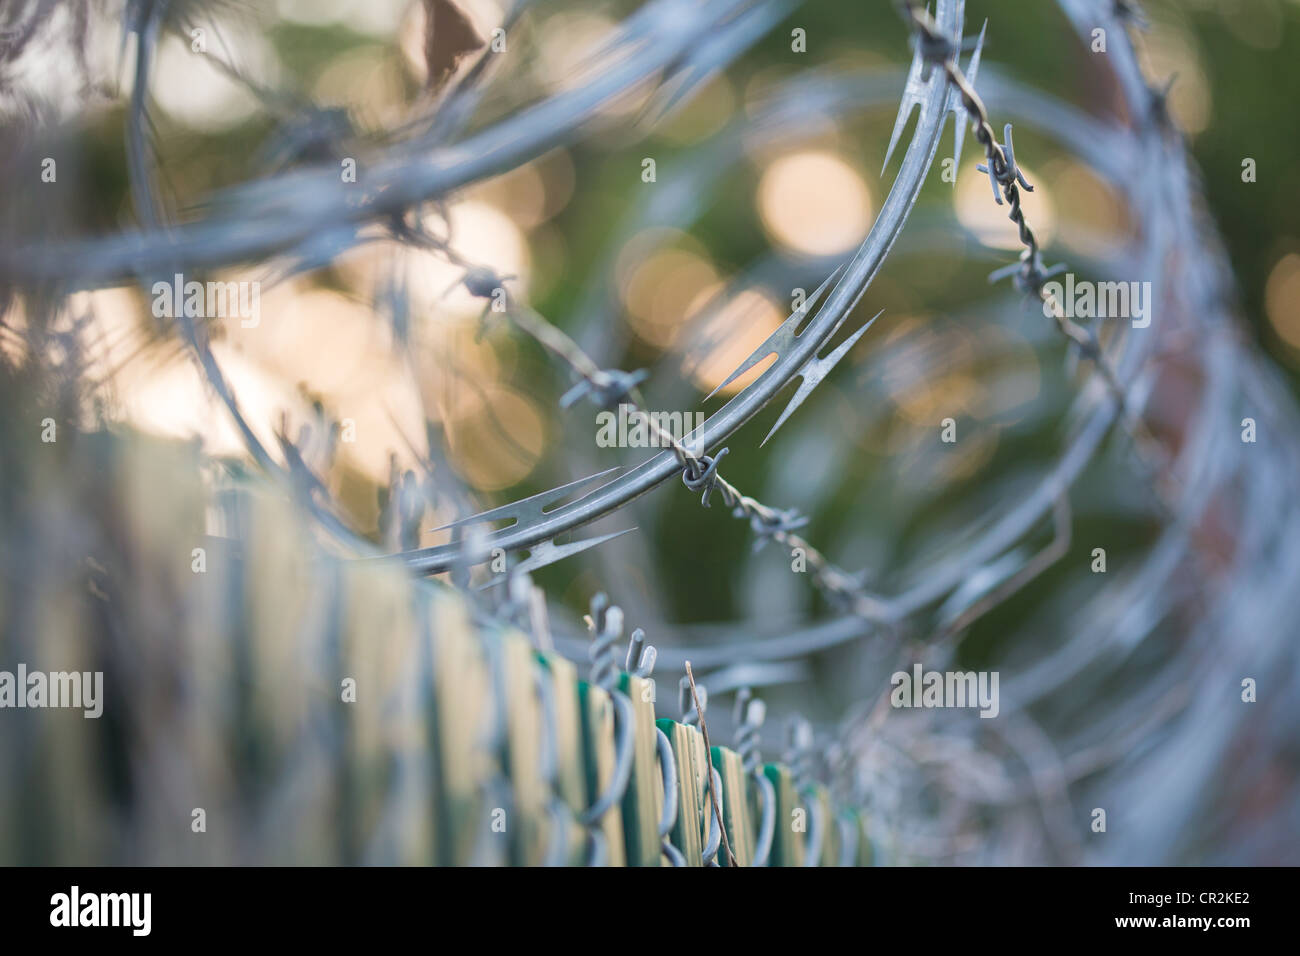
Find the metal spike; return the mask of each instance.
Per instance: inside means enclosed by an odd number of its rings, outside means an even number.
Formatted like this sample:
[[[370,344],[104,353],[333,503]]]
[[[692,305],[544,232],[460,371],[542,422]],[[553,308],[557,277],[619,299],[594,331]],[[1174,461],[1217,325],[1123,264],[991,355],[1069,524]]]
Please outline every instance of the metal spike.
[[[894,128],[881,172],[883,176],[902,133],[915,106],[921,106],[923,121],[927,96],[938,75],[938,82],[946,84],[948,79],[938,70],[929,70],[929,77],[923,78],[928,70],[919,45],[915,48]],[[965,131],[964,121],[965,109],[957,90],[951,88],[945,101],[944,111],[956,113],[957,120],[954,156],[954,173],[958,167]],[[973,85],[977,73],[986,25],[986,21],[966,74]],[[956,5],[957,36],[961,35],[965,21],[964,2]]]
[[[546,507],[568,497],[581,486],[607,477],[621,469],[617,466],[599,473],[580,479],[494,509],[460,519],[431,530],[438,531],[473,524],[510,519],[514,519],[512,524],[529,524],[542,520]]]
[[[571,556],[637,529],[635,527],[557,546],[552,538],[529,549],[529,556],[512,569],[515,573],[530,573]],[[496,586],[508,579],[510,573],[503,573],[495,576],[478,589],[482,590]]]
[[[745,723],[746,709],[747,705],[753,698],[753,693],[751,688],[747,686],[739,689],[735,697],[733,718],[733,722],[739,725]]]
[[[625,661],[624,670],[629,673],[633,673],[638,666],[645,643],[645,633],[643,629],[635,628],[630,636],[629,645]]]
[[[882,314],[883,310],[875,315],[827,356],[823,358],[814,354],[803,367],[798,374],[801,380],[795,395],[786,406],[780,417],[760,444],[761,448],[817,386],[821,383],[839,361]],[[843,324],[844,318],[836,326],[836,330]]]
[[[883,176],[914,107],[921,107],[923,122],[925,113],[925,104],[930,87],[936,80],[935,74],[932,70],[928,79],[921,79],[926,67],[918,46],[914,52],[895,123],[881,172]]]
[[[837,280],[844,270],[844,265],[839,265],[805,301],[803,309],[794,312],[746,358],[744,362],[710,393],[704,400],[707,401],[736,379],[770,355],[775,354],[779,357],[794,344],[796,338],[795,329],[799,327],[815,306],[832,282]]]
[[[657,650],[654,646],[646,642],[644,629],[637,628],[631,633],[628,651],[626,656],[624,669],[627,673],[640,677],[649,677],[653,670],[657,657]]]
[[[598,592],[591,597],[589,604],[590,614],[583,616],[589,630],[596,631],[604,629],[605,625],[605,615],[609,605],[608,596],[603,592]]]
[[[647,645],[642,654],[639,663],[635,672],[635,676],[646,678],[650,678],[657,660],[657,648],[653,645]]]

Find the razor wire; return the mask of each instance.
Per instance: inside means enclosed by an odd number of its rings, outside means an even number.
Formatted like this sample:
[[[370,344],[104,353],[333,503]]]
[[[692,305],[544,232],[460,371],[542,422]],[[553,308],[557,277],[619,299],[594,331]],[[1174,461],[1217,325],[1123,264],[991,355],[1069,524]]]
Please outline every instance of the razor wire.
[[[900,5],[916,47],[894,136],[916,106],[921,114],[888,197],[863,245],[731,375],[725,385],[775,353],[777,361],[683,441],[662,430],[638,396],[639,375],[603,368],[569,337],[512,296],[506,316],[565,366],[579,382],[560,404],[587,398],[602,406],[627,399],[669,449],[610,481],[604,472],[451,523],[456,532],[508,520],[513,525],[434,548],[405,550],[398,558],[418,573],[438,573],[483,563],[494,548],[530,554],[505,577],[524,582],[525,601],[537,598],[521,575],[610,539],[609,535],[562,546],[556,538],[619,510],[677,476],[708,505],[712,491],[763,540],[807,550],[815,582],[836,599],[839,616],[780,636],[659,649],[660,665],[718,667],[796,659],[845,645],[888,625],[916,624],[923,611],[951,597],[975,571],[996,565],[1046,517],[1054,519],[1051,544],[1006,568],[996,584],[956,613],[934,645],[941,653],[979,616],[1038,576],[1069,551],[1069,490],[1099,455],[1116,422],[1124,428],[1148,481],[1156,481],[1164,509],[1156,543],[1117,601],[1105,591],[1072,615],[1079,632],[1016,674],[1009,695],[1017,723],[1004,742],[1026,769],[1020,781],[1004,776],[1006,761],[973,744],[976,758],[989,760],[970,805],[1004,805],[1028,783],[1044,808],[1080,777],[1124,761],[1126,752],[1072,735],[1050,744],[1026,711],[1065,682],[1133,654],[1178,612],[1186,591],[1169,584],[1190,562],[1198,579],[1210,576],[1195,543],[1198,526],[1222,489],[1239,487],[1243,500],[1277,501],[1297,463],[1294,448],[1235,471],[1222,451],[1229,409],[1248,408],[1279,432],[1295,429],[1295,407],[1273,375],[1225,332],[1231,302],[1219,256],[1199,219],[1194,181],[1168,118],[1163,93],[1146,84],[1126,32],[1135,25],[1128,4],[1066,0],[1060,4],[1082,35],[1099,23],[1115,33],[1109,58],[1132,115],[1128,128],[1070,115],[1069,107],[996,78],[979,81],[999,104],[1058,135],[1127,195],[1141,222],[1141,261],[1167,300],[1211,313],[1187,323],[1209,383],[1196,428],[1177,450],[1167,453],[1142,420],[1158,333],[1174,335],[1162,314],[1141,337],[1117,329],[1111,341],[1057,312],[1056,329],[1095,369],[1077,398],[1081,418],[1055,465],[1034,491],[992,520],[963,552],[890,597],[870,589],[795,532],[806,519],[745,494],[718,473],[727,440],[797,378],[801,381],[765,443],[859,340],[869,321],[822,358],[896,243],[929,171],[948,112],[955,114],[958,158],[964,121],[971,120],[996,202],[1006,202],[1025,248],[1018,262],[993,272],[1040,301],[1053,274],[1021,209],[1019,190],[1031,188],[1017,168],[1009,123],[999,144],[976,85],[981,45],[962,69],[963,2],[940,0],[934,16],[910,0]],[[444,141],[467,123],[481,94],[481,70],[465,79],[431,119],[427,134],[376,158],[373,188],[357,203],[324,186],[324,173],[300,170],[234,188],[229,197],[249,228],[235,237],[217,221],[164,227],[153,202],[140,121],[128,139],[132,192],[145,230],[120,237],[0,252],[0,274],[81,285],[151,275],[159,262],[200,268],[281,253],[300,257],[315,232],[323,230],[345,248],[358,241],[357,227],[394,217],[393,234],[411,238],[402,215],[461,186],[505,170],[576,133],[583,117],[609,98],[659,73],[689,89],[786,8],[785,4],[657,0],[628,19],[604,55],[627,54],[582,88],[544,101],[428,158],[417,148]],[[992,854],[996,835],[969,830],[963,817],[931,827],[908,815],[905,795],[938,776],[951,786],[972,752],[964,729],[942,726],[920,729],[875,707],[873,720],[857,715],[841,727],[846,749],[858,756],[852,793],[897,822],[897,838],[923,857],[956,845]],[[1205,617],[1189,624],[1189,653],[1154,694],[1136,697],[1185,741],[1205,734],[1215,717],[1184,689],[1213,671],[1214,629],[1251,621],[1264,634],[1296,608],[1292,589],[1249,580],[1256,565],[1239,558],[1216,572],[1230,578],[1199,597]],[[1185,797],[1167,814],[1175,781],[1190,793],[1210,786],[1213,763],[1208,756],[1192,769],[1163,764],[1113,785],[1125,790],[1151,835],[1119,855],[1140,860],[1140,850],[1179,845],[1180,825],[1204,810],[1209,798]],[[1240,552],[1265,556],[1282,585],[1300,580],[1300,558],[1285,543],[1298,524],[1294,508],[1279,517],[1246,511]],[[185,334],[261,465],[278,470],[239,415],[238,405],[197,332]],[[1295,681],[1294,664],[1285,647],[1257,638],[1244,649]],[[506,280],[478,266],[468,268],[463,282],[473,295],[498,288]],[[165,6],[159,5],[141,30],[141,51],[150,49]],[[290,473],[302,479],[305,467],[283,441]],[[1221,756],[1230,743],[1226,727],[1211,735]],[[713,44],[691,45],[700,28],[716,31]],[[1184,255],[1175,277],[1165,266],[1175,249]],[[1074,752],[1043,770],[1054,747]],[[1166,181],[1156,186],[1149,172],[1161,161]],[[1092,141],[1076,131],[1087,122],[1100,132]],[[1080,850],[1064,838],[1057,851],[1076,857]],[[572,637],[555,642],[572,657]],[[143,51],[137,71],[149,74]],[[314,511],[329,525],[328,507]],[[1174,713],[1196,718],[1177,725]]]

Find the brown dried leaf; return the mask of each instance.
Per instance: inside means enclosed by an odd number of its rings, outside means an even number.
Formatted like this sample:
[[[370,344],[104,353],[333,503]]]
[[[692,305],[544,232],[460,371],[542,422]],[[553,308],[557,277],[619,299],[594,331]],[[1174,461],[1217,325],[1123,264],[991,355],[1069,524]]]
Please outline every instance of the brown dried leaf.
[[[485,41],[479,34],[470,20],[452,0],[423,0],[425,11],[425,38],[424,51],[428,74],[426,88],[434,91],[443,84],[465,55],[482,47]]]

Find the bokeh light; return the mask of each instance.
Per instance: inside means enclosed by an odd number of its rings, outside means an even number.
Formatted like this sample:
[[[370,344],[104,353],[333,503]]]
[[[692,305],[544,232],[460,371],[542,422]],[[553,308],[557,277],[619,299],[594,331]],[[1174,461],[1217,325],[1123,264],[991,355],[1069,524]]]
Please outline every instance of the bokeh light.
[[[847,251],[862,241],[872,223],[872,197],[863,176],[838,155],[822,151],[806,151],[786,155],[774,160],[764,171],[758,188],[757,205],[764,228],[774,240],[794,252],[808,256],[826,256]]]
[[[713,266],[703,255],[680,248],[669,248],[653,253],[632,271],[622,290],[629,324],[640,339],[662,350],[673,346],[699,295],[716,284],[717,274]]]

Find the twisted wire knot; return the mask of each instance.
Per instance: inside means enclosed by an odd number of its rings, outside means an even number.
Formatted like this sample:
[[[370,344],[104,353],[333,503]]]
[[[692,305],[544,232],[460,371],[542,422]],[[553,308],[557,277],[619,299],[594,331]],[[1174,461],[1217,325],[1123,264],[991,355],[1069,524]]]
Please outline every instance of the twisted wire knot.
[[[1024,293],[1040,294],[1048,279],[1065,271],[1066,267],[1063,263],[1050,267],[1046,267],[1039,252],[1035,249],[1026,249],[1020,255],[1017,262],[990,272],[989,281],[995,282],[1008,276],[1012,277],[1016,288]]]
[[[988,145],[989,164],[977,164],[977,170],[986,173],[989,177],[995,200],[999,205],[1003,204],[1002,191],[1012,189],[1016,184],[1030,192],[1034,190],[1015,163],[1011,123],[1007,123],[1004,128],[1005,145],[1000,145],[993,139]]]
[[[702,491],[701,503],[706,508],[710,506],[709,499],[718,482],[717,468],[723,457],[730,451],[725,447],[714,456],[703,456],[696,459],[685,458],[682,474],[683,481],[687,488],[693,491]]]
[[[475,297],[488,299],[492,298],[498,288],[502,288],[505,281],[514,278],[513,276],[498,276],[494,270],[484,266],[472,266],[467,269],[462,277],[461,282],[469,293]]]
[[[938,31],[922,30],[918,32],[918,50],[922,59],[931,64],[941,64],[953,58],[961,48],[961,44]]]
[[[798,783],[805,784],[812,779],[815,767],[814,734],[811,723],[801,715],[795,713],[787,720],[787,732],[788,748],[784,758]]]
[[[592,640],[590,651],[591,668],[590,677],[591,683],[609,691],[613,687],[617,677],[616,643],[622,634],[623,614],[618,606],[609,604],[607,597],[602,593],[598,593],[591,599],[588,625]]]
[[[913,3],[902,0],[903,16],[911,21],[916,29],[915,39],[918,52],[927,63],[941,64],[955,56],[961,48],[960,42],[954,40],[943,34],[927,10],[923,11]]]
[[[741,759],[745,772],[751,774],[757,772],[761,759],[759,747],[761,742],[760,733],[766,712],[764,702],[755,698],[751,689],[746,687],[737,692],[735,708],[736,740],[736,750]]]
[[[518,278],[514,274],[501,276],[490,268],[485,266],[474,265],[466,268],[464,274],[448,290],[454,289],[456,284],[461,284],[473,297],[487,300],[479,317],[476,341],[481,341],[487,333],[491,324],[491,314],[496,303],[498,290],[506,296],[504,282]]]

